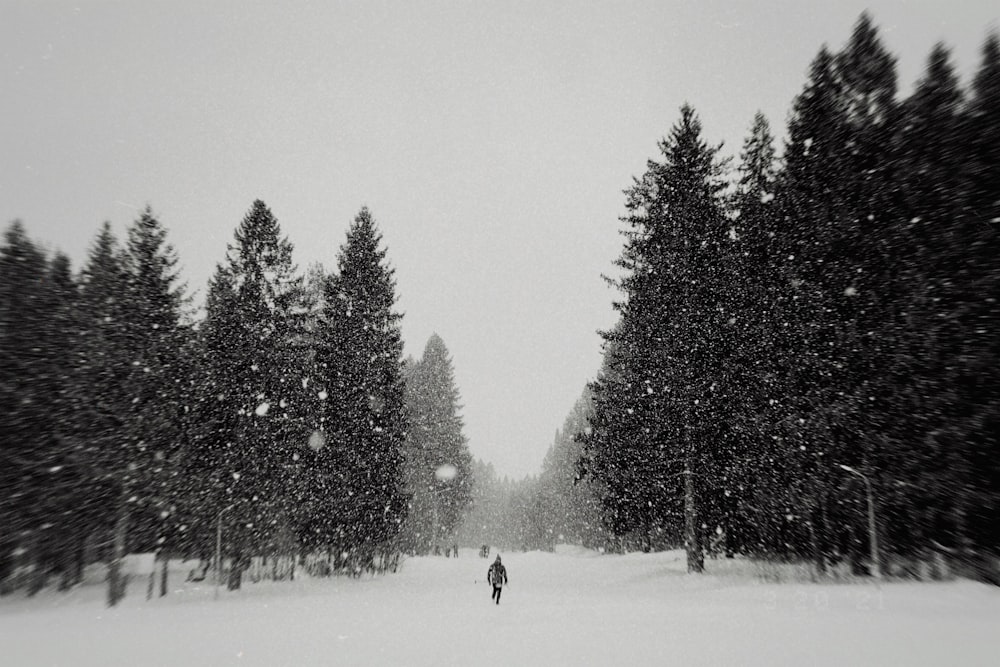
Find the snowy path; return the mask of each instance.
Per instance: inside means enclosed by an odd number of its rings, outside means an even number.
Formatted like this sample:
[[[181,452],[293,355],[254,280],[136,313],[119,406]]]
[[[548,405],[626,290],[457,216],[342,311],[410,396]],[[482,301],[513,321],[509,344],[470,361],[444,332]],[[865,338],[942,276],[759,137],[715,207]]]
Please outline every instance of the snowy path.
[[[410,558],[397,575],[363,580],[330,579],[253,585],[213,603],[210,587],[188,587],[162,600],[144,601],[141,586],[133,586],[123,607],[110,612],[100,605],[101,589],[87,586],[65,597],[49,592],[34,600],[0,600],[0,665],[610,665],[614,664],[743,665],[994,665],[1000,650],[1000,589],[968,582],[888,585],[880,593],[868,585],[828,585],[762,584],[732,572],[700,577],[686,576],[679,553],[598,557],[584,552],[554,554],[503,554],[511,581],[499,606],[491,604],[485,577],[488,562],[468,551],[460,559]]]

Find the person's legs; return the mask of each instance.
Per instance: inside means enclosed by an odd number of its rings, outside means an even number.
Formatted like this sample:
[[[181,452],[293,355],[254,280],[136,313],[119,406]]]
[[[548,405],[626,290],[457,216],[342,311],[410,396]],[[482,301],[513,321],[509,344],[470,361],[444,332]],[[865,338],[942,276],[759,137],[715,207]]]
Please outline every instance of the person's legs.
[[[495,587],[496,597],[496,604],[498,605],[500,601],[501,591],[502,593],[502,588],[498,587],[496,589]]]

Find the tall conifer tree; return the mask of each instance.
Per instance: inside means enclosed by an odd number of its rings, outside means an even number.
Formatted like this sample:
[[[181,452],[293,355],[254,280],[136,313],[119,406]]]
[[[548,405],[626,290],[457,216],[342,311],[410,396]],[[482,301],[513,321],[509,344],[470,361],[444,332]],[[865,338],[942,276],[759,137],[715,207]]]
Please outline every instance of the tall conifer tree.
[[[442,339],[435,333],[427,342],[422,359],[407,367],[407,396],[409,428],[406,444],[406,473],[410,503],[410,510],[407,522],[409,538],[418,552],[424,553],[438,546],[448,547],[452,545],[463,513],[471,498],[471,458],[463,431],[459,393],[455,381],[451,357]]]
[[[72,306],[73,286],[65,256],[58,256],[50,263],[44,252],[29,239],[20,221],[9,226],[0,250],[0,399],[5,407],[0,416],[0,489],[0,521],[5,527],[0,542],[0,579],[13,567],[12,554],[21,548],[35,568],[34,590],[44,584],[44,576],[54,563],[62,561],[67,542],[63,536],[75,526],[74,510],[80,497],[72,491],[75,471],[66,467],[72,455],[62,419],[67,416],[67,368],[72,364],[72,330],[63,326]]]
[[[726,468],[724,493],[720,499],[723,531],[727,554],[756,549],[759,536],[752,528],[757,520],[751,507],[760,507],[754,495],[775,493],[769,468],[762,463],[772,453],[769,449],[774,424],[783,407],[775,405],[775,399],[787,389],[783,381],[786,363],[792,363],[782,340],[786,330],[785,278],[782,274],[783,257],[789,250],[775,196],[777,175],[774,144],[767,118],[758,112],[741,151],[738,185],[732,201],[734,218],[724,250],[728,288],[725,292],[731,355],[729,365],[734,397],[729,409],[731,454],[724,463]]]
[[[328,452],[325,466],[335,474],[330,501],[337,513],[327,531],[338,547],[338,553],[353,552],[354,564],[367,563],[395,537],[406,514],[402,485],[403,448],[407,430],[402,364],[401,315],[395,311],[394,269],[388,267],[375,221],[366,207],[355,218],[338,255],[337,271],[326,283],[323,315],[316,331],[316,385],[323,397],[319,408]]]
[[[167,232],[148,206],[129,228],[126,249],[129,303],[125,336],[130,361],[128,382],[131,395],[128,428],[136,450],[127,463],[140,471],[140,485],[136,492],[136,524],[132,530],[133,538],[144,549],[155,549],[159,552],[167,546],[168,535],[175,537],[175,525],[171,515],[184,493],[178,473],[187,417],[184,408],[186,397],[183,390],[184,368],[181,355],[187,333],[181,322],[185,298],[178,274],[176,252],[167,242]]]
[[[609,527],[618,535],[637,529],[643,534],[644,549],[650,549],[654,530],[666,520],[676,529],[682,516],[690,571],[702,571],[703,526],[711,522],[712,505],[701,502],[713,491],[713,455],[707,443],[717,442],[720,408],[727,402],[730,389],[724,371],[727,319],[721,296],[723,286],[722,243],[727,230],[719,198],[723,188],[715,151],[701,138],[701,126],[693,110],[686,105],[668,138],[659,143],[664,162],[650,161],[648,171],[628,192],[627,241],[618,265],[627,272],[618,284],[625,298],[615,305],[622,317],[614,330],[606,334],[604,371],[593,386],[595,405],[591,434],[586,438],[588,471],[598,479],[609,516]]]
[[[963,466],[969,481],[955,499],[954,521],[958,535],[966,534],[958,546],[971,547],[975,541],[984,548],[996,550],[1000,544],[1000,521],[997,517],[1000,499],[1000,375],[996,371],[996,361],[1000,356],[1000,69],[1000,34],[992,31],[983,46],[981,64],[974,78],[963,129],[969,142],[969,157],[964,168],[966,193],[961,237],[966,251],[959,264],[964,267],[955,278],[960,296],[960,306],[957,320],[961,330],[953,348],[954,359],[960,360],[953,377],[963,434],[960,439],[974,444]]]
[[[207,539],[225,509],[223,524],[236,565],[231,570],[230,587],[237,588],[251,549],[261,551],[282,548],[277,542],[293,527],[293,512],[297,500],[289,492],[299,471],[298,453],[309,440],[303,415],[309,411],[300,392],[306,381],[303,346],[303,286],[292,259],[293,246],[282,234],[277,220],[263,201],[256,200],[236,230],[234,243],[229,246],[226,263],[218,266],[209,287],[203,336],[208,365],[199,409],[196,453],[190,463],[196,467],[206,491],[201,533]]]

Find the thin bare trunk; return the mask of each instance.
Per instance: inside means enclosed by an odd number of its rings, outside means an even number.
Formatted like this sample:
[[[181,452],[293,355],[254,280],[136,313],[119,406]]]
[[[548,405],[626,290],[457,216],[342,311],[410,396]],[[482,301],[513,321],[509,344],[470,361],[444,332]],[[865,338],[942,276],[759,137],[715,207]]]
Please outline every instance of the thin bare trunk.
[[[245,568],[244,563],[246,558],[243,554],[241,550],[237,550],[235,554],[231,557],[229,575],[227,586],[228,590],[238,590],[241,588],[243,571]]]
[[[113,550],[109,566],[108,577],[108,606],[114,606],[124,598],[126,590],[127,575],[121,571],[126,549],[129,518],[129,506],[127,501],[122,501],[118,509],[115,524],[113,538]]]
[[[42,541],[39,531],[35,531],[32,537],[32,546],[29,552],[29,556],[32,567],[28,585],[28,595],[32,596],[38,593],[45,585],[47,581],[48,567],[45,559],[42,553]]]
[[[704,562],[701,544],[694,485],[693,474],[689,464],[685,471],[685,541],[686,552],[687,571],[699,573],[703,571]]]
[[[165,550],[161,552],[161,557],[162,567],[160,579],[160,585],[159,596],[162,597],[167,595],[168,591],[168,575],[169,553]]]

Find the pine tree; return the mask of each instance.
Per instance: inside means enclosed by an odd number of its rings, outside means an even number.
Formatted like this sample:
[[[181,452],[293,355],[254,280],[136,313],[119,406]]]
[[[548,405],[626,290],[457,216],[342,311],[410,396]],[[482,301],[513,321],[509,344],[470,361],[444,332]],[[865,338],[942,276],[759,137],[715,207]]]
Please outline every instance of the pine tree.
[[[849,162],[847,184],[848,224],[835,246],[840,254],[852,260],[844,267],[850,269],[852,297],[829,305],[839,317],[839,334],[843,345],[840,359],[846,380],[843,391],[852,404],[853,431],[840,439],[838,464],[848,464],[863,471],[872,481],[881,500],[890,494],[881,491],[896,484],[893,470],[897,456],[890,435],[894,423],[902,419],[893,403],[897,387],[881,381],[897,357],[896,352],[901,343],[900,330],[895,319],[909,288],[897,278],[906,272],[908,239],[894,222],[900,219],[898,162],[894,158],[894,136],[898,135],[900,110],[895,100],[896,87],[894,59],[884,50],[868,15],[862,15],[848,44],[838,58],[838,71],[842,80],[847,115]],[[852,477],[842,483],[854,485],[849,496],[856,501],[850,523],[855,534],[865,538],[852,540],[852,557],[856,570],[860,569],[860,546],[868,541],[864,492]],[[883,555],[890,550],[885,522],[880,526]]]
[[[63,561],[64,531],[72,528],[75,497],[70,492],[72,471],[64,470],[68,457],[61,419],[65,414],[66,384],[65,369],[71,362],[69,340],[73,334],[60,326],[70,309],[73,288],[65,256],[58,256],[50,263],[44,253],[27,237],[23,224],[15,222],[7,229],[4,246],[0,246],[0,399],[6,407],[0,416],[0,433],[5,434],[0,449],[0,488],[4,489],[0,505],[0,521],[5,527],[0,542],[0,579],[7,575],[13,566],[13,553],[23,548],[36,573],[31,591],[40,589],[49,570]]]
[[[135,376],[132,365],[135,346],[129,341],[130,279],[127,257],[110,228],[106,222],[99,232],[83,270],[79,314],[81,333],[79,348],[80,363],[75,370],[74,401],[78,407],[77,438],[93,486],[90,493],[94,515],[101,523],[113,525],[109,574],[108,605],[116,605],[125,595],[125,578],[121,572],[122,559],[128,547],[127,538],[134,494],[138,493],[143,481],[138,474],[138,448],[141,444],[131,421]]]
[[[743,147],[739,169],[740,178],[732,202],[734,209],[728,242],[724,247],[727,274],[726,309],[731,315],[727,323],[731,340],[729,368],[734,400],[729,405],[730,455],[723,463],[726,469],[724,491],[720,501],[726,553],[731,556],[737,551],[753,551],[758,548],[759,536],[753,527],[759,519],[752,493],[776,493],[770,486],[771,472],[766,462],[769,452],[767,445],[775,431],[774,423],[780,420],[781,406],[775,408],[775,398],[783,395],[788,389],[784,382],[786,363],[794,363],[786,354],[784,318],[787,314],[785,278],[782,269],[789,247],[775,199],[777,173],[773,139],[767,119],[758,112]]]
[[[690,571],[702,571],[703,527],[710,522],[711,504],[700,503],[714,490],[713,463],[708,444],[717,441],[720,410],[727,400],[725,323],[729,318],[722,304],[722,245],[726,229],[719,198],[723,187],[714,150],[701,139],[701,126],[692,109],[686,105],[669,137],[660,143],[663,163],[650,161],[648,171],[628,193],[627,242],[618,264],[627,274],[617,283],[626,300],[615,304],[622,317],[615,329],[605,334],[605,367],[592,387],[595,403],[591,434],[586,437],[586,467],[599,483],[611,531],[620,536],[637,528],[643,535],[643,549],[650,549],[652,537],[660,522],[670,521],[675,531],[682,516]]]
[[[327,452],[320,468],[329,471],[328,502],[332,511],[322,518],[326,539],[337,544],[337,553],[350,552],[354,568],[370,564],[378,551],[387,551],[405,516],[405,500],[402,492],[403,450],[407,428],[402,366],[401,315],[395,312],[394,270],[388,267],[376,224],[366,207],[355,218],[339,251],[337,271],[326,283],[323,315],[316,332],[316,387],[322,398],[319,411]]]
[[[81,582],[84,568],[84,549],[89,530],[93,527],[91,512],[82,511],[90,502],[87,492],[89,485],[78,442],[75,438],[77,409],[74,399],[75,366],[80,362],[76,352],[79,338],[78,285],[72,274],[69,257],[57,252],[50,262],[46,285],[46,303],[42,309],[47,313],[48,325],[36,342],[44,351],[43,356],[49,362],[47,372],[39,379],[49,383],[51,394],[47,426],[52,430],[55,451],[45,494],[54,508],[57,542],[54,557],[55,566],[61,572],[60,589],[65,590]]]
[[[296,499],[287,492],[296,487],[298,453],[309,440],[305,419],[309,409],[300,394],[305,378],[303,287],[292,260],[292,244],[282,236],[277,220],[262,201],[256,200],[236,230],[234,243],[228,247],[226,264],[218,266],[209,286],[203,336],[207,365],[197,412],[198,432],[194,437],[195,451],[189,462],[203,489],[202,540],[209,540],[218,522],[226,532],[227,551],[233,555],[229,586],[237,589],[252,550],[278,549],[277,539],[291,529]]]
[[[930,539],[944,539],[927,531],[936,522],[922,507],[947,505],[954,487],[953,466],[940,467],[944,458],[934,439],[926,436],[942,427],[954,410],[946,405],[951,394],[945,382],[952,351],[940,343],[954,336],[950,318],[938,317],[942,310],[955,311],[956,297],[951,274],[967,249],[956,244],[962,211],[961,184],[962,149],[961,116],[962,94],[946,48],[938,43],[930,55],[924,77],[918,83],[912,96],[901,104],[895,151],[899,209],[895,222],[893,251],[897,258],[893,287],[893,352],[884,369],[872,382],[886,401],[891,417],[884,426],[883,466],[893,478],[881,495],[889,547],[909,557],[918,557]],[[937,472],[930,480],[925,474],[936,468]]]
[[[471,499],[471,460],[460,414],[459,393],[455,383],[452,360],[442,339],[434,333],[428,341],[421,360],[407,366],[407,400],[409,429],[406,441],[406,475],[408,491],[411,497],[407,523],[408,540],[418,553],[427,553],[436,547],[452,545],[463,514]]]
[[[903,192],[901,216],[909,232],[908,247],[917,253],[916,261],[923,264],[941,261],[939,255],[946,254],[952,249],[935,245],[945,240],[936,232],[935,223],[942,225],[956,218],[961,208],[960,186],[964,151],[960,113],[964,98],[950,59],[950,51],[939,42],[929,56],[925,74],[917,84],[913,95],[900,105],[901,114],[896,142],[897,169]]]
[[[167,232],[148,206],[129,228],[126,250],[129,302],[126,336],[131,361],[129,383],[132,407],[128,418],[129,428],[136,449],[127,464],[136,468],[141,479],[141,493],[135,494],[137,511],[131,537],[146,550],[155,549],[165,558],[168,536],[176,537],[176,527],[170,516],[183,496],[179,468],[186,423],[183,365],[181,356],[186,334],[181,322],[184,302],[183,285],[178,284],[176,251],[166,242]]]
[[[749,488],[756,490],[752,503],[760,510],[755,519],[759,550],[771,553],[799,552],[808,543],[820,569],[824,568],[832,537],[826,529],[836,472],[830,467],[840,456],[833,437],[849,423],[850,405],[838,380],[843,377],[844,343],[839,301],[856,296],[857,289],[851,282],[854,272],[842,255],[843,222],[851,219],[847,182],[851,166],[845,148],[849,134],[842,83],[837,75],[834,56],[823,46],[811,65],[809,81],[793,105],[782,172],[779,176],[778,204],[783,216],[779,275],[784,279],[780,299],[782,332],[777,340],[780,347],[776,357],[780,365],[781,401],[770,422],[775,425],[761,453],[763,479]],[[805,516],[811,529],[806,537],[786,517]]]
[[[1000,430],[1000,384],[995,363],[1000,356],[1000,306],[997,299],[1000,294],[1000,165],[1000,35],[993,31],[983,46],[981,63],[972,83],[970,98],[963,125],[969,153],[963,172],[965,182],[964,213],[961,217],[961,241],[966,251],[956,263],[962,267],[953,277],[959,302],[955,320],[960,328],[951,350],[955,363],[951,379],[962,433],[954,439],[972,444],[962,468],[966,481],[965,492],[957,495],[952,513],[956,534],[961,536],[958,546],[968,551],[977,542],[985,550],[997,548],[1000,523],[997,518],[1000,501],[1000,442],[997,435]]]
[[[166,232],[148,207],[128,229],[128,244],[120,251],[108,224],[101,228],[83,275],[83,285],[75,320],[80,329],[79,360],[75,367],[73,400],[77,426],[71,434],[94,483],[91,489],[93,504],[83,514],[91,521],[102,522],[101,511],[111,514],[114,525],[108,603],[114,606],[125,593],[125,580],[120,571],[122,558],[129,549],[153,550],[165,540],[163,519],[177,503],[177,467],[183,423],[180,390],[183,378],[178,356],[183,292],[177,281],[175,252],[166,243]]]
[[[1000,174],[1000,113],[997,108],[1000,101],[1000,34],[993,32],[987,37],[982,50],[982,61],[973,81],[970,101],[964,128],[970,142],[969,158],[966,162],[965,177],[967,181],[968,213],[982,224],[995,229],[1000,213],[1000,200],[997,196],[997,179]],[[995,233],[988,238],[995,238]]]

